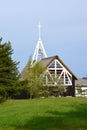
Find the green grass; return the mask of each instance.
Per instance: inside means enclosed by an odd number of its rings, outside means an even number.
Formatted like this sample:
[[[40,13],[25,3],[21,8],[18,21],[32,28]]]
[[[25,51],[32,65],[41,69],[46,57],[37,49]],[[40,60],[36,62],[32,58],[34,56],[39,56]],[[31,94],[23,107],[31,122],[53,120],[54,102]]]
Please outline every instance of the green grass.
[[[0,105],[0,130],[87,130],[87,99],[83,98],[45,98],[47,99],[42,99],[24,100],[9,100],[1,104]]]

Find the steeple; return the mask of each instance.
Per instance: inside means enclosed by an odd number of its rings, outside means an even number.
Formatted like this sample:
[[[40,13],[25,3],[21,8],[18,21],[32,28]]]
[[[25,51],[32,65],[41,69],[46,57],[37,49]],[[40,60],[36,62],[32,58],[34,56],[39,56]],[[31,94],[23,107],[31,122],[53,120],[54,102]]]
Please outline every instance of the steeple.
[[[47,56],[47,55],[44,48],[41,38],[41,27],[42,27],[40,23],[40,21],[38,25],[39,38],[37,42],[37,44],[32,58],[32,63],[35,61],[36,62],[41,59],[44,58],[48,57]]]
[[[39,36],[39,40],[41,40],[41,27],[42,27],[40,23],[40,21],[38,25]]]

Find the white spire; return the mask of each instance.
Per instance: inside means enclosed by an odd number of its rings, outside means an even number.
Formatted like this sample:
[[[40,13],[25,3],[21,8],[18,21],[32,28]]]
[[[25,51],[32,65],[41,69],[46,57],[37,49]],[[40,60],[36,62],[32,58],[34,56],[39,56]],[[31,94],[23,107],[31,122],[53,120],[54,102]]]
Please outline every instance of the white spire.
[[[39,35],[39,41],[41,38],[41,27],[42,27],[39,21],[38,25]]]
[[[38,25],[39,33],[39,41],[38,39],[37,44],[33,55],[32,62],[32,64],[35,60],[35,62],[43,58],[46,58],[47,56],[47,55],[44,48],[43,44],[41,40],[41,27],[42,27],[40,23],[40,21]]]

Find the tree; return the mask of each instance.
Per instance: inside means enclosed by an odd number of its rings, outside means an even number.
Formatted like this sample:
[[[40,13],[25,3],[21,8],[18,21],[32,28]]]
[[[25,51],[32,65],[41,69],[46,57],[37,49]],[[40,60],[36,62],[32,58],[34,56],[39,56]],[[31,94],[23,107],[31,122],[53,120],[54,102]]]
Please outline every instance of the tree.
[[[28,67],[28,73],[27,77],[28,81],[27,90],[28,90],[30,94],[30,98],[32,98],[34,95],[34,97],[41,96],[45,96],[46,91],[46,87],[42,85],[44,84],[43,77],[43,73],[45,70],[45,68],[38,62],[36,62],[31,68],[31,63],[29,60]]]
[[[12,96],[16,91],[16,86],[18,83],[18,70],[17,66],[19,63],[20,62],[13,61],[11,55],[13,54],[13,50],[11,46],[11,43],[10,42],[2,44],[1,45],[2,39],[1,37],[0,39],[0,96],[3,96],[5,98],[12,97]]]

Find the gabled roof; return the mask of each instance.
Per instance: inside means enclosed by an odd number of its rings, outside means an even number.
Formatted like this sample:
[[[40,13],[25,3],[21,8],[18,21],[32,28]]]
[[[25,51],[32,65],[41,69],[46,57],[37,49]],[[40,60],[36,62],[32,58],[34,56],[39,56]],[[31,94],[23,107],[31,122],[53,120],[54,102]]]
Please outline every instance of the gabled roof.
[[[53,57],[49,57],[41,59],[40,62],[44,67],[48,67],[51,62],[55,59],[55,56],[51,56]]]
[[[46,58],[41,59],[40,62],[44,67],[48,67],[52,62],[53,60],[57,59],[66,69],[75,79],[76,81],[77,79],[77,78],[72,72],[63,62],[57,55],[55,56],[54,56]]]

